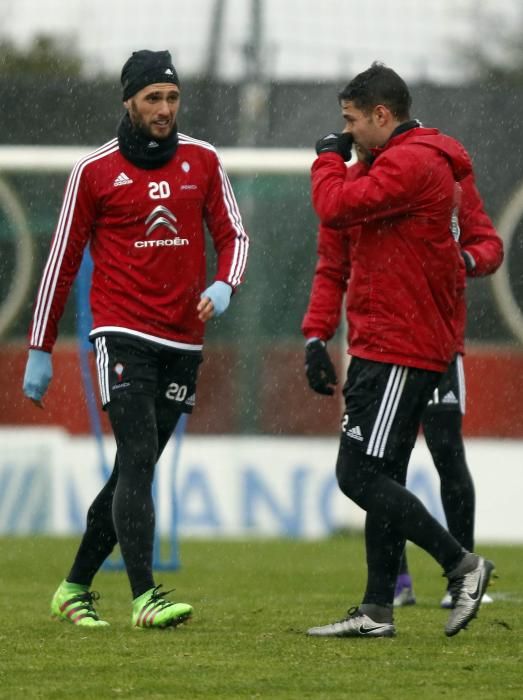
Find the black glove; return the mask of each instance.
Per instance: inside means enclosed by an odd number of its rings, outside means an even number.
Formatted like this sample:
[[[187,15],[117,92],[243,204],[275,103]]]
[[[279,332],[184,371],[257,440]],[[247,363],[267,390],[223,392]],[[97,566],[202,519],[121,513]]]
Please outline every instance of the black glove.
[[[307,379],[310,387],[317,393],[330,396],[334,394],[334,389],[332,385],[336,385],[337,381],[336,372],[328,353],[325,343],[319,339],[315,339],[308,343],[305,348],[305,366]]]
[[[348,161],[351,159],[351,155],[353,143],[353,138],[351,134],[347,132],[341,133],[331,133],[321,138],[316,144],[316,152],[319,156],[321,153],[332,152],[337,153],[342,156],[344,161]]]

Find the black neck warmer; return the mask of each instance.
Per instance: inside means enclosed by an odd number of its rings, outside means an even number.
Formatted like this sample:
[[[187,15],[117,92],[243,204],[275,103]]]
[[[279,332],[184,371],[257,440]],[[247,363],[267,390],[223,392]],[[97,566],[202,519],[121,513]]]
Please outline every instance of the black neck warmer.
[[[169,161],[175,154],[178,144],[178,135],[176,126],[168,137],[162,140],[155,140],[148,136],[139,129],[135,128],[132,124],[127,111],[119,124],[117,136],[120,150],[125,158],[138,167],[145,169],[154,169],[160,167]]]
[[[417,128],[422,126],[420,121],[416,119],[414,119],[404,122],[397,126],[391,134],[389,138],[390,139],[405,132],[414,128]]]

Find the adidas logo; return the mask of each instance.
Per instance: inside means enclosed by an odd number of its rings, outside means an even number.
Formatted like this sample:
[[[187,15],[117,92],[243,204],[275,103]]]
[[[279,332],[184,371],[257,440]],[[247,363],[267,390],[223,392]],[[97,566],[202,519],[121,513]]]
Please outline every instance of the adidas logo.
[[[173,71],[169,68],[167,68],[164,72],[165,75],[173,75]]]
[[[359,441],[363,441],[364,439],[363,435],[362,435],[360,426],[356,426],[346,431],[346,436],[350,437]]]
[[[449,390],[444,396],[441,401],[442,403],[451,404],[457,404],[458,400],[456,396],[452,390]]]
[[[128,177],[124,172],[121,172],[115,179],[112,186],[116,187],[124,185],[132,184],[133,180]]]

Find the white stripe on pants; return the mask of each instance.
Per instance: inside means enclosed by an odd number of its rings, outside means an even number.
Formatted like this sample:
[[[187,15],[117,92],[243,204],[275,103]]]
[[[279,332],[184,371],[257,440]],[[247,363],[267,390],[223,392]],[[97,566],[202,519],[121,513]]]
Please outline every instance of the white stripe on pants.
[[[96,353],[96,361],[98,378],[101,397],[102,405],[106,405],[110,400],[109,384],[108,363],[109,361],[105,337],[102,336],[95,339]]]
[[[377,418],[374,425],[368,447],[366,453],[371,456],[382,458],[384,454],[391,427],[396,414],[399,403],[408,374],[408,368],[400,366],[394,365],[391,370],[385,391],[382,399]]]

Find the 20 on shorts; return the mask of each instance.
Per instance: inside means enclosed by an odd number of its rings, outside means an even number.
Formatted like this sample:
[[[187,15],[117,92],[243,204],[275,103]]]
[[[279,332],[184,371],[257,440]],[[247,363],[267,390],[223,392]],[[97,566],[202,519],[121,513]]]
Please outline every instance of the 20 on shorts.
[[[151,396],[158,400],[173,402],[180,412],[191,413],[195,404],[196,386],[199,366],[202,361],[201,352],[192,353],[175,350],[162,345],[123,335],[106,335],[96,337],[94,341],[98,379],[102,404],[105,408],[110,401],[124,394],[137,393]]]

